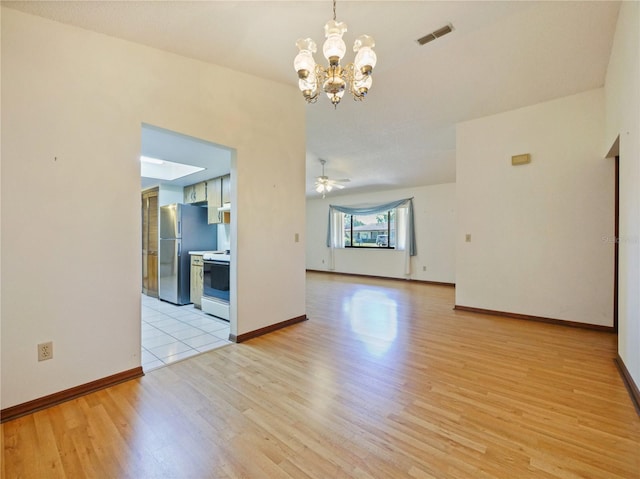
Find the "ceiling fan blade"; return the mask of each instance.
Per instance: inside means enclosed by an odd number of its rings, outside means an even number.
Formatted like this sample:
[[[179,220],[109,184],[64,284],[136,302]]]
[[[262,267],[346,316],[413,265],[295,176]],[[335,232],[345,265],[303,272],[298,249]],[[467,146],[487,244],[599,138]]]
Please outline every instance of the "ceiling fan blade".
[[[332,186],[339,189],[344,189],[345,187],[345,185],[340,184],[336,183],[335,182]]]
[[[344,179],[336,179],[331,181],[343,183],[350,182],[350,179],[346,178]]]

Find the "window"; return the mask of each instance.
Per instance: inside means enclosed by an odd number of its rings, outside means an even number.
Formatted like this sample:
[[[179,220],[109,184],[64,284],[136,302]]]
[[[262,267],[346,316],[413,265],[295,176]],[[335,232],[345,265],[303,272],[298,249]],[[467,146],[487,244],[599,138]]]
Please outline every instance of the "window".
[[[344,230],[344,247],[358,248],[362,247],[371,248],[381,248],[394,249],[396,245],[396,210],[393,209],[383,213],[364,215],[343,214]]]
[[[404,251],[405,274],[409,275],[411,271],[411,256],[417,255],[414,225],[413,198],[408,198],[377,205],[344,206],[338,205],[329,205],[329,211],[327,227],[326,245],[329,249],[329,270],[335,270],[335,248],[360,248],[365,247],[374,248],[393,249],[397,251]],[[363,228],[359,229],[358,226],[376,225],[376,228],[370,228],[368,232]],[[364,241],[364,233],[367,233],[367,242]],[[386,224],[386,232],[382,226]],[[372,236],[376,237],[373,241]]]

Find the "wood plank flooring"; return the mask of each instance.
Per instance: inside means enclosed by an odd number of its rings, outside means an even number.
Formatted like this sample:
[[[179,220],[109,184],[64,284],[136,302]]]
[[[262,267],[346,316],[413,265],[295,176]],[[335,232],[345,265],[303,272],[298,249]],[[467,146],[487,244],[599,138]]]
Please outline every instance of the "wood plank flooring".
[[[148,373],[145,377],[3,424],[2,478],[221,478],[452,478],[640,479],[640,422],[614,364],[616,338],[613,334],[451,310],[455,299],[453,287],[315,273],[307,273],[307,314],[311,320],[247,342],[219,349]]]

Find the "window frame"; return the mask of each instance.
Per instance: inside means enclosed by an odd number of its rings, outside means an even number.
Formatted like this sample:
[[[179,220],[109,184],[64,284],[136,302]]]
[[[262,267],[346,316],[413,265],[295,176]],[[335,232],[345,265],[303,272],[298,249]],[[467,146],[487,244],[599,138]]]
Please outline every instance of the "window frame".
[[[350,216],[349,227],[350,228],[344,227],[344,234],[349,233],[350,245],[344,244],[343,248],[355,249],[378,250],[396,250],[396,245],[390,246],[392,236],[391,231],[391,212],[397,209],[395,208],[385,211],[387,222],[386,233],[379,233],[387,235],[387,246],[353,246],[353,218],[364,215],[355,215],[347,213],[343,213],[344,216]],[[344,218],[343,223],[344,225]],[[395,229],[395,222],[394,227]]]

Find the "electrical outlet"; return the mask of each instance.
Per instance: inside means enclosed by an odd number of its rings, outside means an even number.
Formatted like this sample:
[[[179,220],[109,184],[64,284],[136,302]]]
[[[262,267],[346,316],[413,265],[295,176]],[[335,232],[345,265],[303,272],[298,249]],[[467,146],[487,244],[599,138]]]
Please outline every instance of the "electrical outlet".
[[[38,361],[48,360],[53,358],[53,346],[51,341],[39,344],[38,345]]]

